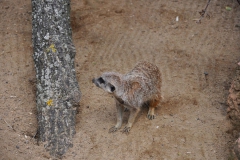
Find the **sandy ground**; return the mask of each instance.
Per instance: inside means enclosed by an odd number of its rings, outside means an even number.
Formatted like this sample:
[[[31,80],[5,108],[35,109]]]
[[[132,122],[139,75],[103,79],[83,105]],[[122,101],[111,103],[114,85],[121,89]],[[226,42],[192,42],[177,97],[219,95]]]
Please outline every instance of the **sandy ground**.
[[[240,57],[240,7],[236,0],[212,0],[208,9],[208,18],[202,19],[202,24],[196,24],[194,20],[200,17],[198,12],[205,8],[207,0],[192,1],[186,0],[156,0],[146,1],[142,0],[134,1],[88,0],[82,1],[72,0],[72,15],[73,39],[77,50],[76,61],[77,76],[82,93],[82,97],[79,110],[77,115],[76,134],[74,138],[74,145],[62,158],[67,160],[78,159],[136,159],[177,160],[190,159],[194,160],[217,159],[227,159],[232,158],[231,149],[232,144],[235,139],[229,131],[232,127],[226,117],[226,101],[230,84]],[[38,145],[33,137],[36,133],[37,123],[36,117],[35,88],[31,82],[35,77],[34,65],[32,57],[31,30],[31,2],[23,0],[0,0],[0,104],[1,109],[0,116],[0,159],[47,159],[51,158],[42,145]],[[146,118],[147,107],[141,111],[129,135],[123,134],[119,131],[112,134],[108,134],[108,129],[116,123],[116,111],[113,97],[107,94],[92,84],[90,80],[105,71],[114,71],[125,73],[131,70],[138,61],[145,60],[156,64],[160,69],[163,81],[162,94],[164,98],[156,111],[157,117],[151,121]],[[124,123],[127,122],[128,111],[124,117]],[[226,10],[226,6],[232,7],[230,11]],[[180,21],[175,21],[177,16]]]

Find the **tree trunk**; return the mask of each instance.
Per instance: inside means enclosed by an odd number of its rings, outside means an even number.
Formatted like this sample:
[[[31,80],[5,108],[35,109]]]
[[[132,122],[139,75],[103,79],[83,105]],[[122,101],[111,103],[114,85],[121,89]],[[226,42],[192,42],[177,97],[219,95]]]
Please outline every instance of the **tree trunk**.
[[[41,141],[45,142],[45,148],[49,151],[51,155],[58,157],[63,155],[72,145],[72,138],[75,133],[75,123],[76,107],[80,100],[81,94],[76,77],[74,65],[74,59],[76,51],[72,41],[72,33],[70,23],[70,0],[32,0],[32,38],[34,50],[33,56],[35,64],[37,84],[37,88],[36,99],[38,115],[38,133]]]
[[[227,115],[227,116],[232,124],[233,125],[232,129],[232,133],[234,137],[238,138],[234,144],[233,143],[233,148],[235,155],[239,160],[240,158],[240,120],[240,63],[238,63],[238,65],[236,69],[235,77],[233,79],[231,86],[229,90],[229,94],[227,102],[228,102]]]

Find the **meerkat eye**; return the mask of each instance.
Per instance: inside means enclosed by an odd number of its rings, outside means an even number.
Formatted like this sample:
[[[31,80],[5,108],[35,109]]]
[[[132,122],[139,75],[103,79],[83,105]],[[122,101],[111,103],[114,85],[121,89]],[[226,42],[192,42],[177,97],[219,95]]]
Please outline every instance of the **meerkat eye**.
[[[98,80],[100,83],[100,84],[105,83],[105,82],[101,76]]]
[[[109,87],[111,88],[111,92],[114,92],[115,91],[115,87],[113,86]]]

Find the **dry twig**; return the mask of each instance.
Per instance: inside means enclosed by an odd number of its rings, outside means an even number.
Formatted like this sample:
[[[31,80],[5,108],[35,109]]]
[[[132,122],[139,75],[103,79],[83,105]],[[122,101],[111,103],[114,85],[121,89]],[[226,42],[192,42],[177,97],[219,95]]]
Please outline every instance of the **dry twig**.
[[[206,13],[206,12],[211,0],[208,0],[207,4],[205,8],[206,9],[204,9],[198,13],[202,16],[198,19],[193,19],[197,22],[195,23],[201,23],[201,21],[204,17]],[[205,16],[209,18],[210,17],[208,14]]]
[[[14,129],[7,121],[3,119],[6,124],[13,130],[16,131]]]

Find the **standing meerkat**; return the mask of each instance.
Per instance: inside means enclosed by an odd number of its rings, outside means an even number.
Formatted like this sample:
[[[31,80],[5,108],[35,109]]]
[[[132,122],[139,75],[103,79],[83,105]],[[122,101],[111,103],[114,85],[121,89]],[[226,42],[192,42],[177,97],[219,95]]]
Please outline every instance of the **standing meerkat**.
[[[140,62],[134,67],[132,71],[124,75],[118,73],[112,72],[107,72],[103,73],[100,77],[92,80],[92,81],[97,87],[101,88],[109,93],[113,94],[115,98],[117,111],[117,121],[116,125],[109,129],[109,132],[114,132],[118,130],[122,125],[123,117],[123,113],[124,107],[130,111],[130,115],[127,124],[122,131],[128,133],[130,130],[136,117],[142,106],[149,106],[149,110],[147,116],[147,118],[151,120],[155,118],[154,111],[161,99],[161,75],[159,70],[157,66],[152,64],[148,62]]]

